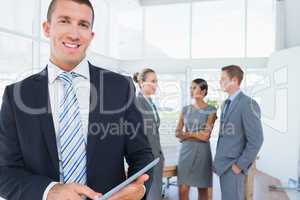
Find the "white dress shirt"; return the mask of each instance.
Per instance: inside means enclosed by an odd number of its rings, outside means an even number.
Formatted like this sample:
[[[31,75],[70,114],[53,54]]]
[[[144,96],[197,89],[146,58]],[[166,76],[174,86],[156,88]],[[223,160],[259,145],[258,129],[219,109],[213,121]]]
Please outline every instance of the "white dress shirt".
[[[76,96],[79,104],[80,114],[82,125],[82,132],[85,137],[85,141],[87,142],[88,127],[88,123],[90,99],[90,82],[89,65],[86,59],[84,59],[70,72],[74,72],[80,76],[73,79],[73,85],[75,89]],[[48,85],[50,102],[53,120],[55,131],[57,145],[59,162],[60,178],[60,182],[63,182],[63,174],[61,154],[60,148],[59,129],[59,122],[58,118],[59,112],[59,104],[63,96],[63,82],[57,77],[64,71],[50,61],[47,66],[48,74]],[[43,200],[46,200],[49,190],[58,182],[53,182],[48,185],[45,191],[43,196]]]
[[[241,93],[241,91],[239,88],[235,93],[229,96],[228,99],[232,101],[231,102]]]

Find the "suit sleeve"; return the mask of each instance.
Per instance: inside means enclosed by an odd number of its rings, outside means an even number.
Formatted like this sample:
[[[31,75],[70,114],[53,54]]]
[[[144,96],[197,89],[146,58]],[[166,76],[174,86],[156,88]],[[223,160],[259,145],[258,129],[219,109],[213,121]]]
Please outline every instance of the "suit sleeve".
[[[242,154],[238,159],[236,164],[243,170],[245,170],[251,166],[252,162],[254,162],[263,142],[263,133],[261,121],[261,112],[258,104],[253,100],[252,100],[248,102],[247,103],[244,108],[245,109],[242,113],[242,122],[246,139],[246,142],[244,150]]]
[[[9,93],[9,86],[5,90],[3,97],[3,101],[0,113],[0,196],[6,199],[11,200],[23,200],[42,199],[43,194],[45,189],[52,180],[46,177],[31,174],[30,172],[25,170],[22,154],[21,148],[18,140],[17,127],[11,99]]]
[[[146,136],[144,133],[143,124],[143,120],[141,112],[137,109],[136,103],[135,88],[130,78],[128,89],[128,107],[125,114],[126,118],[126,122],[127,122],[129,126],[127,126],[126,134],[125,145],[126,149],[125,150],[126,161],[127,161],[129,167],[128,172],[128,176],[132,175],[141,169],[154,160],[154,159],[150,145]],[[149,192],[152,180],[152,175],[153,171],[151,170],[146,173],[150,176],[150,180],[147,181],[145,185],[146,187],[146,194],[144,198],[146,197],[148,192]]]

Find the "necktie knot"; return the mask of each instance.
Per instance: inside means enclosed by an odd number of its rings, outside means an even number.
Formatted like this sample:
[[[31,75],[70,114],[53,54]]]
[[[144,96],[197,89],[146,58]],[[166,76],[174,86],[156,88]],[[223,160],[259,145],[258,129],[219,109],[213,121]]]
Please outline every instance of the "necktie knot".
[[[230,99],[226,99],[225,102],[225,106],[229,106],[231,102],[231,100]]]
[[[221,123],[223,123],[226,115],[230,106],[231,101],[232,100],[229,99],[225,100],[224,105],[224,106],[221,116]]]
[[[64,82],[64,84],[72,84],[73,79],[79,76],[80,76],[80,75],[74,72],[61,72],[63,73],[59,74],[58,78]]]

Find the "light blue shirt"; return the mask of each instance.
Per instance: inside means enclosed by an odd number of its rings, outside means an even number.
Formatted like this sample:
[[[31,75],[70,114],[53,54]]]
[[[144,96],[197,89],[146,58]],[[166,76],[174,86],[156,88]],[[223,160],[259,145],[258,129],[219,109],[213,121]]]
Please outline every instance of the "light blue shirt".
[[[232,104],[232,103],[241,92],[241,91],[239,88],[236,92],[228,97],[227,100],[230,100],[231,103],[229,104],[225,104],[225,105],[222,112],[226,111],[224,110],[228,111],[230,107]]]
[[[231,100],[232,103],[236,97],[241,93],[241,91],[239,88],[235,93],[229,96],[228,99]]]

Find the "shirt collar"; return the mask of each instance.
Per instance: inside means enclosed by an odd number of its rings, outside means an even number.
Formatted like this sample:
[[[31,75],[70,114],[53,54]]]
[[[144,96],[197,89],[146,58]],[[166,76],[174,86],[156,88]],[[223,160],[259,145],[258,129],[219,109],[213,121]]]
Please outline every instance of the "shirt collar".
[[[141,92],[139,92],[140,97],[141,96],[149,103],[153,102],[151,96],[148,97],[146,96]]]
[[[84,58],[76,67],[71,70],[71,72],[74,72],[79,75],[83,78],[89,80],[90,78],[89,69],[89,65],[87,59]],[[48,77],[49,83],[51,83],[52,84],[63,71],[64,73],[64,70],[63,70],[49,60],[47,67],[48,69]]]
[[[141,95],[148,101],[152,101],[152,100],[151,96],[146,96],[143,94]]]
[[[228,99],[232,101],[231,102],[241,93],[241,91],[239,88],[235,93],[229,96]]]

